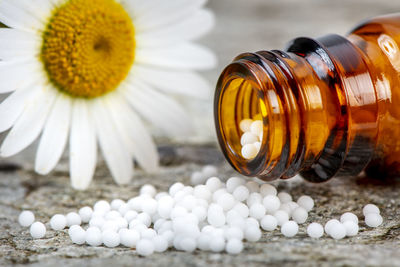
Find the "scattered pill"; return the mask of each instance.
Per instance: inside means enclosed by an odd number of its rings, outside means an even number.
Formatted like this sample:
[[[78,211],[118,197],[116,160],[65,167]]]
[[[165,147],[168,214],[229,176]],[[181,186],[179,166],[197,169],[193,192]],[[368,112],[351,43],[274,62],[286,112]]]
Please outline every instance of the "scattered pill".
[[[30,211],[29,211],[25,210],[27,211],[22,211],[19,216],[18,219],[19,224],[24,227],[28,227],[35,221],[35,217],[33,213]]]
[[[307,228],[307,233],[309,237],[314,238],[319,238],[323,236],[324,230],[324,229],[321,224],[317,223],[314,222],[314,223],[309,224]]]
[[[57,214],[53,216],[50,221],[50,225],[53,230],[61,230],[65,228],[67,224],[67,220],[65,216],[61,214]]]
[[[288,237],[292,237],[296,235],[297,234],[299,229],[298,224],[294,221],[288,221],[284,223],[281,228],[281,232],[284,236]]]
[[[383,219],[380,214],[376,213],[367,213],[365,217],[365,222],[367,226],[372,227],[377,227],[382,224],[383,220]]]
[[[379,209],[376,205],[372,204],[368,204],[364,206],[363,211],[363,215],[365,216],[370,213],[373,213],[380,214],[380,210]]]
[[[43,238],[45,236],[46,232],[46,228],[44,224],[40,222],[34,222],[30,227],[30,233],[32,237],[32,238],[37,239]]]
[[[304,195],[298,198],[300,199],[297,200],[297,204],[302,207],[308,212],[314,207],[314,201],[310,196]]]

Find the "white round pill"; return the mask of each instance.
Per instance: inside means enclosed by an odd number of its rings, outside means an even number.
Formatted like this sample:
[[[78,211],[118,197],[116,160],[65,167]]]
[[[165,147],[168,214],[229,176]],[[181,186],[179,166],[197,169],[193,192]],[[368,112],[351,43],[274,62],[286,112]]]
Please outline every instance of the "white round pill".
[[[249,189],[245,186],[243,185],[239,185],[241,186],[236,187],[232,194],[233,195],[235,199],[241,202],[245,201],[248,197],[250,192],[249,193]]]
[[[281,228],[281,232],[284,236],[288,237],[292,237],[296,235],[297,234],[299,229],[298,225],[295,221],[291,221],[291,220],[284,223]]]
[[[326,234],[330,235],[330,231],[333,225],[340,223],[337,219],[333,219],[329,220],[325,225],[324,228]]]
[[[137,253],[142,256],[148,256],[154,253],[154,250],[155,248],[152,240],[146,239],[142,239],[138,241],[136,248]]]
[[[102,234],[99,228],[95,227],[89,227],[86,231],[86,243],[90,245],[91,246],[100,246],[102,243]]]
[[[255,120],[252,124],[251,123],[250,130],[253,134],[257,135],[260,135],[262,133],[263,129],[263,122],[260,120]]]
[[[249,160],[255,158],[259,152],[257,148],[254,144],[247,144],[243,146],[241,150],[242,157]]]
[[[242,132],[247,132],[251,131],[251,127],[250,129],[252,122],[253,124],[253,120],[251,119],[243,119],[239,124],[239,128],[240,128]]]
[[[94,210],[97,211],[97,210],[105,212],[109,211],[111,208],[110,204],[106,201],[104,200],[100,200],[96,202],[94,206]]]
[[[289,216],[287,212],[283,210],[280,210],[276,211],[273,215],[276,219],[279,226],[283,225],[283,223],[287,222],[289,220]]]
[[[288,203],[292,201],[292,196],[286,192],[281,192],[277,194],[278,198],[279,198],[281,203]]]
[[[258,220],[264,217],[264,216],[266,212],[266,208],[260,203],[255,203],[250,207],[249,212],[250,217],[252,217]]]
[[[24,227],[28,227],[34,222],[35,218],[34,214],[30,211],[26,210],[27,211],[22,211],[19,216],[18,219],[19,224]]]
[[[155,237],[154,237],[152,241],[153,241],[154,247],[154,251],[159,252],[163,252],[167,250],[168,248],[168,243],[167,239],[163,236],[157,236]]]
[[[232,254],[239,254],[243,249],[243,244],[241,240],[237,239],[233,238],[235,239],[229,239],[226,245],[226,249],[225,249],[227,253]]]
[[[30,233],[32,237],[32,238],[37,239],[43,238],[45,236],[46,232],[46,228],[44,224],[40,222],[34,222],[30,227]]]
[[[276,218],[274,216],[270,215],[266,215],[261,219],[261,223],[260,224],[263,230],[267,231],[271,231],[275,230],[278,224],[278,222]]]
[[[347,213],[342,214],[340,218],[340,222],[343,223],[347,221],[352,221],[356,224],[358,224],[358,218],[355,214],[350,212],[345,212]]]
[[[142,195],[148,195],[152,197],[154,197],[156,194],[157,192],[156,188],[152,185],[150,184],[147,184],[143,185],[140,189],[140,190],[139,194]]]
[[[206,184],[205,184],[212,193],[221,188],[222,187],[222,183],[220,179],[217,177],[211,177],[207,179]]]
[[[120,235],[115,231],[111,230],[107,230],[103,232],[102,233],[102,241],[105,246],[110,248],[117,247],[120,243]]]
[[[309,224],[307,228],[307,233],[309,237],[314,238],[319,238],[323,236],[324,230],[323,226],[321,224],[313,222],[314,223]]]
[[[345,226],[342,223],[338,222],[340,223],[335,223],[330,227],[329,231],[329,235],[333,238],[338,240],[344,238],[346,235],[346,230]]]
[[[246,145],[247,144],[252,144],[258,141],[259,141],[259,140],[258,136],[250,132],[245,132],[241,137],[240,142],[242,146]]]
[[[212,236],[209,246],[209,247],[212,252],[222,252],[224,250],[225,246],[225,242],[224,238],[217,236]]]
[[[81,222],[81,218],[79,214],[75,212],[71,212],[66,215],[67,225],[69,227],[73,225],[80,225],[82,221]]]
[[[86,241],[86,232],[84,229],[77,225],[73,225],[77,227],[78,228],[74,228],[74,229],[70,234],[70,238],[73,243],[80,245],[84,244]]]
[[[120,230],[119,231],[120,241],[123,246],[131,248],[135,247],[137,243],[140,239],[140,234],[137,230],[131,229],[122,229]]]
[[[358,234],[359,228],[358,223],[357,225],[354,221],[348,220],[343,222],[343,226],[345,227],[346,231],[346,236],[356,236]]]
[[[308,212],[314,207],[314,201],[310,196],[304,195],[298,198],[300,199],[297,200],[297,204],[302,207]]]
[[[365,217],[365,222],[367,226],[372,227],[377,227],[382,224],[383,220],[383,219],[380,214],[376,213],[367,213]]]
[[[277,194],[277,190],[273,185],[266,183],[265,183],[261,185],[259,189],[260,194],[264,197],[268,195],[272,195],[276,196]]]
[[[275,195],[266,195],[263,200],[263,204],[266,209],[266,212],[270,214],[274,214],[277,210],[279,210],[280,205],[280,201],[278,197]]]
[[[57,231],[61,230],[65,228],[67,224],[67,220],[65,216],[61,214],[57,214],[53,215],[50,221],[50,225],[52,229]]]
[[[124,201],[120,199],[116,199],[112,200],[110,205],[112,210],[114,210],[118,211],[120,207],[124,204],[125,204],[125,201]]]
[[[308,217],[308,213],[305,208],[301,207],[297,207],[292,213],[292,216],[293,220],[297,222],[298,224],[302,224],[302,223],[306,222],[306,221]]]
[[[217,203],[219,205],[223,208],[224,211],[228,211],[228,210],[232,209],[235,204],[235,199],[232,194],[228,193],[224,193],[218,198]]]
[[[247,228],[246,227],[245,233],[244,235],[246,240],[250,242],[255,242],[259,240],[262,236],[262,233],[258,226],[251,226]]]
[[[376,205],[372,204],[368,204],[363,207],[363,215],[365,216],[370,213],[373,213],[380,214],[380,210],[379,209]]]
[[[87,223],[91,218],[93,211],[91,207],[87,206],[84,206],[86,207],[82,207],[79,211],[79,214],[81,218],[82,222]]]

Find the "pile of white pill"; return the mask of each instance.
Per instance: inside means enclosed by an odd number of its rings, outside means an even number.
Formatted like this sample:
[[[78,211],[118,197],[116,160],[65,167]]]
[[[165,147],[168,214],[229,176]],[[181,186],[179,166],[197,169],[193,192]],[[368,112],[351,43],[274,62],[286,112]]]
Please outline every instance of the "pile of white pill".
[[[240,142],[242,146],[241,152],[242,156],[246,159],[253,159],[259,153],[263,136],[263,122],[260,120],[244,119],[239,123],[239,127],[242,132],[241,138]]]
[[[288,192],[277,192],[276,188],[270,184],[233,177],[224,182],[215,176],[205,179],[204,176],[217,171],[214,166],[206,166],[200,173],[201,179],[191,179],[196,181],[192,187],[178,182],[170,186],[168,192],[158,192],[153,185],[145,185],[141,187],[139,195],[127,200],[115,199],[110,202],[103,200],[97,201],[93,207],[85,206],[78,211],[65,214],[56,214],[50,218],[49,226],[56,231],[61,231],[68,227],[68,233],[72,243],[82,245],[114,247],[120,246],[135,248],[139,255],[148,256],[155,252],[163,252],[170,248],[190,252],[197,250],[238,254],[244,249],[243,241],[256,242],[262,237],[262,230],[267,231],[279,230],[285,237],[293,237],[299,232],[299,225],[304,225],[308,236],[312,238],[321,238],[324,233],[335,239],[356,235],[359,229],[357,216],[349,212],[344,213],[339,220],[335,219],[329,220],[324,227],[317,222],[307,223],[308,214],[314,207],[314,200],[309,196],[300,196],[295,202]],[[21,226],[30,227],[30,233],[33,238],[44,238],[47,229],[43,223],[35,221],[34,213],[23,210],[18,219]],[[377,227],[383,222],[378,207],[370,203],[363,208],[366,226]]]

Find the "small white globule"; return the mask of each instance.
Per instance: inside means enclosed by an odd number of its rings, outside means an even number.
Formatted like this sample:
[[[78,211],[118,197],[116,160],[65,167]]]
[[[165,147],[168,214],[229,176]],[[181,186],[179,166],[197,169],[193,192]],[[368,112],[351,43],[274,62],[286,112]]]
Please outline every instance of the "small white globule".
[[[160,253],[166,251],[168,248],[168,243],[167,239],[163,236],[157,236],[153,238],[154,250],[155,252],[159,252]]]
[[[346,236],[356,236],[358,234],[359,228],[358,224],[357,224],[353,221],[349,220],[344,222],[343,223],[344,228],[345,226],[346,232]]]
[[[276,211],[273,215],[276,219],[279,226],[283,225],[283,223],[287,222],[289,219],[289,215],[286,211],[282,210],[277,210],[279,211]]]
[[[252,217],[258,220],[264,217],[264,216],[266,212],[266,208],[260,203],[255,203],[250,207],[249,212],[250,217]]]
[[[232,194],[236,200],[240,201],[240,202],[244,201],[248,198],[249,194],[250,193],[248,188],[246,186],[242,185],[241,185],[237,187],[236,187]]]
[[[102,233],[102,241],[105,246],[110,248],[117,247],[120,243],[120,235],[115,231],[111,230],[107,230]]]
[[[293,211],[291,217],[292,215],[293,220],[297,222],[298,224],[302,224],[302,223],[306,222],[306,221],[308,217],[308,212],[302,207],[298,207]]]
[[[122,229],[119,231],[120,241],[123,246],[132,248],[136,246],[137,243],[140,239],[140,234],[137,230],[131,229]]]
[[[95,227],[89,227],[86,231],[86,243],[90,245],[91,246],[100,246],[102,243],[102,234],[99,228]]]
[[[276,218],[274,216],[270,215],[265,215],[261,220],[260,224],[263,230],[267,231],[271,231],[275,230],[278,224],[278,222]]]
[[[79,210],[79,214],[81,218],[82,222],[86,223],[90,220],[92,216],[93,210],[91,207],[87,206],[80,208]]]
[[[152,185],[150,184],[147,184],[143,185],[140,189],[140,190],[139,194],[142,195],[148,195],[152,197],[154,197],[156,194],[157,192],[156,188]]]
[[[66,215],[67,226],[69,227],[73,225],[80,225],[82,221],[80,215],[78,213],[74,212],[71,212]]]
[[[302,207],[308,212],[314,207],[314,201],[310,196],[304,195],[298,198],[300,199],[297,200],[297,204]]]
[[[81,245],[85,243],[86,239],[86,232],[84,229],[77,225],[73,225],[76,227],[73,231],[71,231],[70,235],[71,241],[75,244]]]
[[[365,216],[370,213],[373,213],[380,214],[380,210],[379,209],[376,205],[372,204],[368,204],[363,207],[363,215]]]
[[[226,252],[230,254],[239,254],[243,249],[243,244],[241,240],[237,239],[233,238],[235,239],[229,239],[226,245]]]
[[[268,195],[271,195],[276,196],[277,194],[277,190],[273,185],[266,183],[265,183],[261,185],[259,189],[260,194],[264,197]]]
[[[67,220],[65,216],[61,214],[55,214],[50,220],[50,225],[52,229],[57,231],[61,230],[65,228],[67,224]]]
[[[31,211],[25,210],[27,211],[22,211],[19,216],[18,219],[19,224],[24,227],[28,227],[35,221],[35,217],[33,213]]]
[[[113,200],[112,200],[110,205],[112,210],[114,210],[118,211],[120,207],[124,204],[126,203],[123,200],[119,199],[115,199]]]
[[[266,195],[263,200],[263,204],[266,209],[266,212],[270,214],[274,214],[277,210],[279,210],[280,205],[280,201],[278,197],[274,195]]]
[[[155,246],[154,245],[152,240],[146,239],[143,239],[139,240],[136,246],[136,250],[139,255],[144,256],[148,256],[154,253]]]
[[[106,201],[104,200],[100,200],[96,202],[93,209],[96,211],[99,210],[105,212],[109,211],[111,208],[110,204]]]
[[[44,224],[40,222],[34,222],[30,227],[30,235],[35,239],[39,239],[44,237],[46,233],[46,228]]]
[[[329,234],[332,238],[337,239],[341,239],[345,237],[346,235],[346,230],[345,226],[341,223],[340,222],[338,223],[334,223],[329,230]]]
[[[284,236],[288,237],[292,237],[296,235],[297,234],[299,229],[298,224],[294,221],[288,221],[284,223],[281,228],[281,232]]]
[[[247,144],[243,146],[241,150],[241,153],[244,158],[249,160],[255,158],[259,152],[257,148],[254,144]]]
[[[205,179],[207,179],[216,175],[217,175],[218,171],[217,167],[216,167],[213,165],[205,165],[202,169],[203,177],[204,175]]]
[[[251,125],[253,122],[253,120],[249,119],[243,119],[239,124],[239,128],[240,128],[242,132],[247,132],[251,131]]]
[[[350,212],[345,212],[347,213],[342,214],[340,218],[340,222],[343,223],[347,221],[352,221],[356,224],[358,224],[358,218],[355,214]]]
[[[292,201],[292,196],[286,192],[279,192],[277,195],[280,200],[281,203],[288,203]]]
[[[219,189],[220,187],[221,189],[222,184],[221,180],[217,177],[211,177],[207,179],[206,184],[205,184],[212,193]]]
[[[255,242],[259,240],[262,236],[262,233],[260,229],[259,230],[259,226],[255,227],[256,226],[250,226],[252,227],[248,227],[245,231],[245,235],[244,235],[246,240],[250,242]]]
[[[328,233],[326,234],[330,235],[330,231],[333,225],[340,223],[337,219],[332,219],[330,220],[326,223],[324,227],[325,233]]]
[[[225,242],[224,238],[217,236],[213,236],[210,241],[209,248],[212,252],[222,252],[224,250],[225,246]]]
[[[254,135],[260,136],[262,134],[263,128],[263,122],[260,120],[256,120],[251,124],[250,129],[251,133],[256,134]]]
[[[324,229],[322,225],[314,222],[314,223],[309,224],[307,228],[307,233],[309,237],[314,238],[318,238],[322,237],[324,233]]]
[[[243,146],[247,144],[253,144],[259,140],[257,135],[256,135],[251,132],[245,132],[241,137],[240,141],[242,146]]]
[[[367,213],[365,217],[365,222],[367,226],[372,227],[377,227],[382,224],[383,220],[383,219],[380,214],[376,213]]]

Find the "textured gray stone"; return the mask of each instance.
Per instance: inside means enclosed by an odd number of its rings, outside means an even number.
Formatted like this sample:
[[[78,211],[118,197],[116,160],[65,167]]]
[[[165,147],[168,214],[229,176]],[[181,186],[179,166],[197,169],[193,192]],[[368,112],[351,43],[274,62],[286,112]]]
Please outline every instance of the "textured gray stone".
[[[307,237],[303,225],[295,238],[285,238],[277,232],[264,234],[262,240],[256,243],[245,243],[245,249],[242,254],[235,256],[202,252],[186,253],[170,250],[162,254],[155,254],[147,258],[139,257],[134,250],[121,248],[111,249],[71,245],[65,232],[48,231],[44,239],[32,241],[27,230],[17,225],[17,217],[22,209],[32,209],[39,220],[48,223],[51,214],[71,212],[84,205],[93,205],[97,199],[130,198],[136,194],[141,185],[148,183],[155,184],[159,190],[166,190],[171,183],[178,181],[188,183],[190,173],[208,163],[216,164],[223,178],[235,174],[227,164],[214,144],[214,132],[212,118],[212,100],[197,104],[202,116],[198,119],[204,127],[199,130],[200,136],[206,136],[196,145],[160,145],[161,161],[163,165],[159,174],[146,174],[138,170],[135,178],[129,185],[121,187],[115,185],[103,163],[99,163],[95,178],[89,190],[85,192],[74,191],[69,185],[68,170],[68,161],[64,158],[51,175],[43,177],[34,173],[32,167],[35,150],[31,148],[16,157],[0,161],[0,265],[64,266],[206,266],[228,265],[233,266],[262,266],[266,265],[289,266],[400,266],[400,227],[398,181],[381,181],[358,177],[335,179],[327,183],[317,185],[304,182],[299,178],[275,182],[279,189],[288,191],[297,197],[303,194],[312,195],[316,201],[316,208],[310,214],[309,221],[325,222],[330,218],[337,218],[342,212],[353,211],[361,218],[362,205],[372,202],[380,206],[385,219],[383,225],[375,229],[367,228],[361,219],[360,235],[338,241],[325,237],[315,241]],[[298,36],[308,36],[315,37],[332,32],[343,34],[358,22],[367,17],[392,12],[399,9],[399,2],[390,0],[344,0],[340,1],[290,0],[277,1],[257,0],[210,0],[210,6],[217,14],[217,26],[213,33],[201,41],[216,51],[220,60],[218,69],[205,73],[211,82],[215,83],[219,72],[233,57],[241,52],[283,48],[286,42]]]

